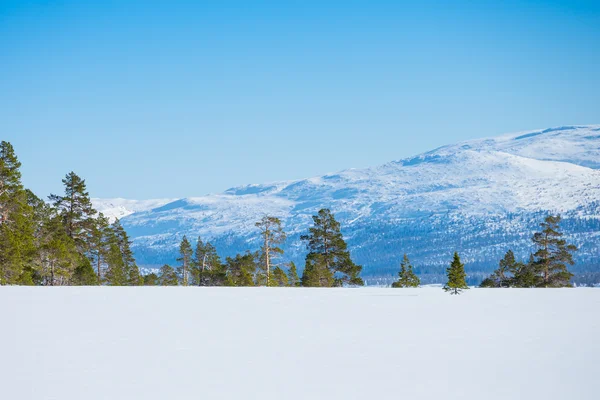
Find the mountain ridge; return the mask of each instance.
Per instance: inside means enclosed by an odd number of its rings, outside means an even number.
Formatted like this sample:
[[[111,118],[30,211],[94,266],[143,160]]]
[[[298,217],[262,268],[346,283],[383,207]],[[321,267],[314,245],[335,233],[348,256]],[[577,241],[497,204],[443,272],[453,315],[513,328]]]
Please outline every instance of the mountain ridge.
[[[183,235],[194,238],[200,236],[220,243],[224,255],[256,247],[254,222],[266,214],[279,216],[293,241],[311,224],[311,216],[322,207],[331,208],[341,222],[351,250],[365,266],[367,276],[374,270],[393,270],[392,255],[406,251],[403,247],[413,247],[415,260],[434,266],[440,262],[425,257],[415,244],[407,245],[407,229],[422,229],[413,225],[418,222],[424,227],[443,223],[438,229],[446,229],[456,216],[475,220],[470,224],[484,224],[491,219],[523,214],[525,219],[519,225],[523,233],[530,232],[534,226],[526,216],[544,212],[559,212],[574,218],[598,221],[600,214],[595,202],[600,196],[600,125],[568,126],[508,134],[490,138],[476,139],[440,147],[428,152],[365,169],[351,169],[312,178],[233,187],[221,193],[175,200],[167,199],[124,204],[120,201],[122,222],[134,240],[134,251],[143,264],[155,265],[174,259],[177,244]],[[390,255],[381,261],[372,261],[372,255],[360,256],[362,244],[372,242],[363,229],[364,224],[395,232],[396,237],[386,243],[375,240],[372,252],[380,251]],[[484,256],[489,246],[476,250],[461,242],[458,248],[473,253],[472,261],[492,265],[492,254]],[[289,243],[287,249],[291,258],[301,261],[303,248],[297,243]],[[99,210],[113,216],[115,208],[106,207],[112,201],[93,199]],[[369,232],[372,237],[380,237],[384,232]],[[419,233],[421,239],[426,242],[429,236],[425,233]],[[523,251],[528,246],[524,242],[519,245]],[[131,211],[127,206],[137,207]]]

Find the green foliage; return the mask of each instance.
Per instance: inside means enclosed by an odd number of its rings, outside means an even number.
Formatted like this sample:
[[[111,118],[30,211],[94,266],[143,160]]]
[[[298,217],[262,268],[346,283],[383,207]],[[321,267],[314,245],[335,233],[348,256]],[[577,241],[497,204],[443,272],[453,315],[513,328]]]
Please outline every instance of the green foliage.
[[[356,285],[364,285],[363,280],[359,277],[362,267],[353,263],[340,230],[340,224],[335,219],[333,214],[327,209],[322,209],[313,218],[314,225],[309,230],[309,234],[300,236],[302,240],[306,242],[309,252],[306,257],[305,275],[308,269],[308,276],[303,276],[302,283],[305,287],[305,282],[309,282],[311,286],[341,286],[345,284]],[[323,272],[323,268],[327,269],[328,273]]]
[[[230,286],[255,286],[254,277],[256,273],[257,265],[256,260],[259,256],[255,253],[248,253],[241,255],[239,254],[232,258],[228,257],[226,258],[227,284]]]
[[[94,270],[90,261],[87,257],[80,257],[79,263],[76,268],[73,274],[72,279],[72,284],[79,286],[89,286],[98,285],[98,281],[97,276]]]
[[[125,231],[118,221],[110,226],[106,218],[93,209],[84,180],[71,171],[63,180],[65,190],[64,195],[50,195],[52,206],[45,203],[30,191],[23,188],[21,183],[20,164],[10,143],[0,142],[0,284],[43,285],[92,285],[100,282],[112,285],[138,285],[143,282],[130,247],[130,241]]]
[[[479,287],[498,288],[516,286],[518,281],[518,274],[525,272],[524,265],[516,260],[515,256],[512,250],[508,250],[504,257],[499,263],[499,268],[494,271],[492,275],[484,280]]]
[[[160,285],[160,280],[159,276],[155,273],[151,273],[144,276],[143,277],[143,285],[146,286],[156,286]]]
[[[301,285],[305,287],[331,287],[334,285],[335,281],[332,270],[328,266],[326,257],[321,254],[316,254],[314,253],[307,255],[305,267],[301,280]]]
[[[225,284],[226,278],[226,270],[220,259],[214,246],[209,242],[204,243],[199,237],[198,239],[195,255],[192,261],[191,275],[192,279],[192,284],[199,286],[221,286]]]
[[[567,270],[567,265],[574,265],[572,252],[577,251],[577,246],[567,244],[562,237],[563,235],[559,226],[561,219],[560,215],[554,216],[549,215],[541,225],[542,230],[535,233],[532,239],[537,250],[533,255],[534,256],[533,265],[541,280],[537,285],[541,287],[571,287],[570,279],[574,276]]]
[[[271,286],[275,286],[282,287],[288,286],[288,278],[285,272],[280,267],[276,267],[273,271],[270,283],[271,283]]]
[[[453,260],[450,267],[447,270],[448,281],[444,287],[444,290],[452,293],[450,294],[460,294],[463,289],[469,289],[466,283],[466,274],[464,268],[464,264],[462,264],[459,255],[455,251]]]
[[[299,278],[296,266],[294,262],[290,262],[288,265],[288,275],[287,273],[288,281],[288,285],[291,287],[297,287],[301,285],[300,278]]]
[[[394,282],[392,285],[393,288],[399,288],[418,287],[420,284],[420,280],[414,272],[413,267],[410,263],[408,256],[405,254],[401,263],[401,269],[400,267],[399,277],[398,281]]]
[[[188,286],[189,282],[190,271],[192,266],[193,250],[191,245],[186,236],[184,235],[180,244],[179,251],[181,256],[176,260],[183,264],[178,268],[178,273],[181,278],[182,286]]]
[[[279,246],[284,243],[286,239],[286,235],[282,228],[280,219],[272,216],[265,216],[254,225],[259,228],[262,241],[262,245],[259,255],[261,272],[257,275],[257,281],[259,285],[273,286],[271,281],[273,261],[284,252]]]
[[[179,286],[179,278],[174,268],[170,266],[165,264],[160,270],[158,281],[160,286]]]
[[[0,285],[5,284],[32,283],[33,264],[35,252],[34,236],[35,228],[33,221],[33,209],[28,202],[28,193],[24,189],[21,183],[20,164],[10,143],[3,141],[0,144]]]
[[[70,171],[62,181],[65,188],[64,196],[51,194],[48,198],[59,211],[62,216],[67,235],[74,240],[80,250],[85,252],[89,247],[88,238],[94,228],[96,211],[94,210],[86,187],[85,180],[81,179],[76,173]]]
[[[574,265],[572,253],[578,249],[573,245],[568,245],[562,237],[559,227],[561,216],[547,216],[541,226],[542,230],[534,234],[532,238],[537,251],[531,255],[528,263],[517,262],[513,252],[509,250],[499,264],[499,268],[481,283],[481,287],[517,287],[521,288],[542,287],[571,287],[570,281],[573,275],[567,269],[567,265]]]

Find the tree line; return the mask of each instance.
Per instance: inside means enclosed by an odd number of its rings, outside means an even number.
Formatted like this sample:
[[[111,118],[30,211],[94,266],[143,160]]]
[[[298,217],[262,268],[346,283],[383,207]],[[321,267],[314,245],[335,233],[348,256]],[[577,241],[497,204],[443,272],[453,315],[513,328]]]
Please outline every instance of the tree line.
[[[527,262],[517,260],[512,250],[508,250],[503,259],[499,263],[499,267],[488,277],[482,281],[480,287],[487,288],[548,288],[571,287],[571,280],[573,275],[568,269],[568,265],[574,265],[573,254],[577,249],[576,245],[569,244],[562,238],[563,234],[559,226],[561,219],[560,215],[548,215],[540,225],[541,230],[533,234],[532,241],[536,250],[531,254]],[[462,290],[469,289],[466,280],[467,276],[464,267],[457,252],[455,252],[452,263],[447,270],[447,283],[443,286],[444,290],[454,294],[459,294]],[[419,279],[414,273],[407,255],[405,253],[400,269],[398,280],[392,284],[393,288],[419,287],[420,283]]]
[[[212,243],[198,238],[195,248],[185,235],[181,241],[177,266],[164,265],[157,273],[141,274],[131,249],[131,242],[125,230],[118,220],[112,223],[93,208],[84,180],[72,171],[63,178],[64,194],[51,194],[45,202],[21,184],[20,164],[11,143],[1,141],[0,146],[0,285],[12,284],[53,286],[57,285],[170,286],[292,286],[319,287],[360,286],[365,284],[360,277],[362,267],[353,262],[342,234],[340,224],[329,209],[322,209],[312,217],[313,225],[301,238],[307,249],[302,277],[293,262],[285,262],[281,246],[287,239],[279,218],[266,215],[255,224],[261,245],[259,250],[221,259]],[[527,262],[517,261],[512,250],[507,252],[496,271],[482,282],[481,287],[570,287],[572,275],[566,265],[573,265],[573,252],[577,250],[576,246],[566,243],[559,226],[562,217],[549,215],[541,225],[541,231],[534,234],[532,239],[535,249]],[[447,273],[448,281],[444,289],[456,294],[467,287],[465,270],[459,256],[456,252]],[[406,253],[401,263],[397,281],[392,284],[393,288],[418,287],[420,282]]]
[[[279,217],[265,216],[255,224],[261,245],[259,250],[225,258],[224,262],[220,259],[214,246],[198,237],[195,250],[185,235],[181,241],[179,249],[178,267],[173,267],[167,264],[160,268],[159,272],[147,274],[144,278],[144,285],[185,286],[241,286],[312,287],[336,287],[348,285],[359,286],[365,284],[360,277],[361,267],[353,262],[342,235],[339,223],[329,209],[321,209],[313,218],[313,224],[306,235],[301,235],[301,240],[305,242],[308,251],[302,275],[300,278],[296,265],[292,262],[283,261],[284,252],[281,247],[287,236],[283,229]]]
[[[261,239],[260,250],[229,257],[222,261],[213,245],[199,238],[194,249],[187,237],[183,237],[179,249],[178,266],[164,265],[158,273],[141,274],[131,249],[131,240],[118,220],[112,223],[103,215],[94,209],[84,180],[72,171],[63,180],[64,194],[51,194],[46,202],[24,187],[21,181],[20,163],[11,144],[3,140],[0,144],[0,285],[102,285],[125,286],[153,285],[214,286],[292,286],[327,287],[365,284],[360,277],[362,267],[353,262],[342,235],[339,223],[329,209],[322,209],[313,218],[314,225],[300,239],[305,242],[308,251],[302,277],[298,276],[297,267],[291,262],[283,262],[283,251],[280,246],[287,239],[280,220],[272,216],[265,216],[255,224]]]

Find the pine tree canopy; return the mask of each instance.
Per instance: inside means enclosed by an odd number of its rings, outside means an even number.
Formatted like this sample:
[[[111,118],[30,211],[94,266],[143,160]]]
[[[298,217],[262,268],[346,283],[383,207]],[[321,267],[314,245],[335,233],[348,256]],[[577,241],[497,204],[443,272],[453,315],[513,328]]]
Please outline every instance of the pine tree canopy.
[[[359,277],[362,267],[358,265],[354,264],[347,249],[347,245],[342,236],[339,223],[329,209],[322,209],[313,218],[314,225],[309,230],[309,234],[301,236],[301,239],[307,243],[307,248],[309,252],[306,257],[305,275],[308,268],[309,273],[316,273],[317,277],[307,277],[302,280],[304,287],[306,282],[314,283],[319,282],[319,286],[323,285],[334,286],[343,286],[344,284],[357,285],[364,285],[363,280]],[[321,271],[324,267],[328,272]],[[330,276],[332,280],[330,285]]]
[[[542,230],[534,234],[532,240],[537,250],[533,255],[533,267],[542,280],[537,285],[541,287],[566,287],[571,286],[570,281],[573,275],[567,270],[567,265],[574,265],[573,252],[577,251],[577,247],[568,243],[562,238],[563,234],[560,230],[559,225],[561,221],[560,215],[555,216],[549,215],[545,219],[541,226]]]

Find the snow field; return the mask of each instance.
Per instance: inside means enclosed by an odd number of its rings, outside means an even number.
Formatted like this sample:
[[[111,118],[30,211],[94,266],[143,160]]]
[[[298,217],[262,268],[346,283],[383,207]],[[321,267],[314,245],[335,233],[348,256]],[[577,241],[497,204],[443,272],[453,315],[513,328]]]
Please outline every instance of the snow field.
[[[403,289],[363,288],[359,289],[123,287],[0,287],[1,325],[0,387],[3,399],[58,399],[62,400],[123,399],[329,399],[598,399],[600,368],[600,289],[473,289],[454,297],[437,288]]]

